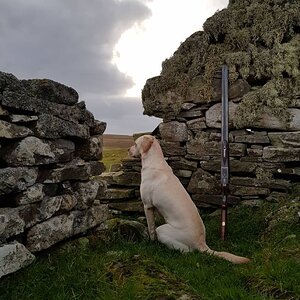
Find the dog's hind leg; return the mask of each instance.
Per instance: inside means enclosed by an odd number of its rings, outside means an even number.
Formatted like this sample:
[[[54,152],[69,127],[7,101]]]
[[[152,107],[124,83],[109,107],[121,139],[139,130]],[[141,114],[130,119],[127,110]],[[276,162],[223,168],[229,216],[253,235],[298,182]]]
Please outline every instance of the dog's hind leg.
[[[178,235],[179,232],[175,228],[168,224],[166,224],[159,226],[156,230],[156,234],[159,241],[164,244],[169,248],[179,250],[183,252],[188,252],[192,250],[182,241],[180,239]]]

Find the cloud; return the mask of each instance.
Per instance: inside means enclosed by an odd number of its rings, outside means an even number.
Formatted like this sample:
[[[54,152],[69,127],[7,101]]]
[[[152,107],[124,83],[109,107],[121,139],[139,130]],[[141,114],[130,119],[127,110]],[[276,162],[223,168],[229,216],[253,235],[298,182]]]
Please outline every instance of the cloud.
[[[102,97],[96,94],[89,94],[82,98],[88,98],[91,100],[90,103],[89,108],[97,119],[107,122],[107,133],[124,134],[131,134],[139,132],[150,132],[154,130],[161,121],[160,119],[153,117],[144,116],[142,104],[139,98],[129,97],[120,97],[116,96],[106,97]]]
[[[142,2],[135,0],[120,1],[116,0],[90,0],[86,1],[78,0],[53,0],[49,1],[43,0],[2,0],[0,6],[0,37],[1,41],[0,48],[0,67],[5,71],[12,72],[22,78],[39,78],[46,77],[69,84],[80,91],[98,92],[102,94],[121,94],[133,84],[131,79],[118,71],[110,62],[114,46],[124,30],[150,16],[150,11]]]
[[[49,78],[74,87],[82,95],[97,94],[97,97],[85,97],[88,109],[92,111],[98,119],[105,119],[109,122],[118,122],[120,118],[127,122],[131,118],[142,112],[140,100],[131,102],[121,98],[133,84],[132,79],[119,71],[111,62],[114,47],[123,32],[135,24],[139,24],[152,14],[145,4],[148,1],[130,0],[89,0],[85,1],[79,0],[2,0],[0,4],[0,70],[14,74],[21,79],[26,78]],[[118,103],[114,100],[110,103],[106,100],[113,97],[119,97]],[[127,105],[131,105],[131,113],[127,116]],[[120,125],[114,124],[116,132]],[[123,126],[121,128],[124,132],[129,133]],[[93,108],[97,109],[96,114]],[[119,118],[114,118],[117,114]]]

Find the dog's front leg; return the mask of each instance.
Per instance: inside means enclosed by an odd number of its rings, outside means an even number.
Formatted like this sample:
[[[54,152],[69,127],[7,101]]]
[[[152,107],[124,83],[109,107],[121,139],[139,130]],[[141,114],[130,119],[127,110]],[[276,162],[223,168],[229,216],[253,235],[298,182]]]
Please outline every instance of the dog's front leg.
[[[156,239],[155,221],[154,214],[154,207],[150,207],[144,206],[144,209],[147,221],[149,234],[150,238],[152,241]]]

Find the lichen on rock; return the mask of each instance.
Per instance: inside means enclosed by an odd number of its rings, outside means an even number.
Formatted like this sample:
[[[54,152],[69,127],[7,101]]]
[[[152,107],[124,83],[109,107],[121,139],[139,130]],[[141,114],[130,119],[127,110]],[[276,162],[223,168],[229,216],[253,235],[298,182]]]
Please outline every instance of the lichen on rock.
[[[288,122],[289,116],[287,109],[295,98],[299,97],[300,77],[300,1],[271,0],[263,1],[236,0],[230,1],[227,8],[217,12],[204,23],[203,30],[195,33],[186,40],[171,57],[163,62],[160,76],[148,80],[143,90],[142,97],[145,114],[161,117],[175,117],[179,114],[181,106],[185,102],[201,103],[221,100],[218,93],[219,86],[216,87],[216,79],[220,77],[221,64],[227,64],[229,68],[229,79],[232,86],[237,80],[246,80],[251,87],[251,91],[245,91],[241,97],[237,114],[236,127],[245,127],[249,126],[263,115],[265,108],[269,109],[275,116],[280,116],[284,122]]]

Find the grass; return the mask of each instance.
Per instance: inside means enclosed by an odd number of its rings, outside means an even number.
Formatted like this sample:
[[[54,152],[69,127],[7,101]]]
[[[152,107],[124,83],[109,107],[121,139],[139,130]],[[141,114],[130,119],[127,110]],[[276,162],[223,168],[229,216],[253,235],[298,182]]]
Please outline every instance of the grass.
[[[106,172],[110,172],[111,170],[112,165],[120,163],[122,159],[128,157],[128,150],[123,148],[104,148],[103,152],[103,156],[102,161],[104,164],[106,168]]]
[[[106,172],[110,172],[111,170],[111,166],[115,164],[119,164],[123,158],[129,157],[128,156],[128,148],[134,144],[133,138],[132,136],[124,135],[106,134],[103,136],[104,142],[103,157],[102,161],[104,164],[106,168]]]
[[[274,207],[266,206],[259,208],[244,207],[231,210],[229,217],[229,235],[225,243],[219,240],[219,217],[208,216],[204,218],[207,229],[208,243],[212,249],[228,251],[253,258],[251,263],[243,265],[234,265],[226,261],[200,253],[182,254],[176,251],[168,249],[157,242],[136,242],[118,237],[110,243],[104,243],[92,235],[87,238],[82,238],[57,247],[46,254],[39,255],[36,261],[29,267],[4,278],[0,282],[0,299],[6,300],[15,299],[29,300],[100,299],[108,300],[113,299],[177,299],[186,295],[184,299],[241,299],[245,300],[268,299],[300,299],[300,244],[299,240],[300,232],[299,224],[291,222],[280,222],[268,233],[264,235],[266,228],[265,217]]]

